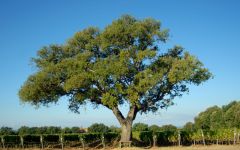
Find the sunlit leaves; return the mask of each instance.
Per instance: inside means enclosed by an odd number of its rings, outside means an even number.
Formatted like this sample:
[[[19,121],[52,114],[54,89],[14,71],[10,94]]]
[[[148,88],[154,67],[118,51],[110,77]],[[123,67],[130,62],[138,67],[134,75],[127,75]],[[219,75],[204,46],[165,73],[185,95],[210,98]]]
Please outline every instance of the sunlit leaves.
[[[24,85],[19,92],[20,98],[25,102],[29,102],[35,105],[39,104],[40,103],[46,104],[50,102],[56,102],[64,93],[60,83],[61,83],[59,79],[54,77],[54,76],[52,73],[40,72],[29,77],[27,81],[26,81]]]
[[[109,93],[106,93],[102,95],[102,103],[107,106],[111,108],[112,108],[118,105],[118,101],[117,97],[114,96]]]
[[[65,96],[69,99],[69,108],[76,113],[81,105],[88,101],[96,105],[101,104],[111,109],[127,102],[132,106],[137,106],[138,111],[143,112],[156,111],[160,108],[166,107],[172,104],[172,100],[177,96],[181,96],[183,93],[188,91],[187,85],[192,83],[197,85],[209,79],[211,75],[209,72],[197,58],[184,51],[183,47],[177,46],[164,53],[157,47],[168,39],[168,30],[162,29],[160,21],[150,18],[140,20],[128,15],[126,15],[114,21],[103,30],[93,27],[88,28],[78,32],[63,45],[52,45],[45,47],[38,51],[37,57],[32,59],[38,69],[36,73],[31,75],[19,91],[19,95],[22,101],[31,103],[35,105],[46,104],[57,101],[60,97]]]
[[[196,128],[210,129],[211,130],[223,128],[239,128],[240,126],[240,102],[233,101],[227,105],[223,106],[222,108],[217,106],[210,107],[208,108],[204,111],[199,114],[195,119],[195,124]]]

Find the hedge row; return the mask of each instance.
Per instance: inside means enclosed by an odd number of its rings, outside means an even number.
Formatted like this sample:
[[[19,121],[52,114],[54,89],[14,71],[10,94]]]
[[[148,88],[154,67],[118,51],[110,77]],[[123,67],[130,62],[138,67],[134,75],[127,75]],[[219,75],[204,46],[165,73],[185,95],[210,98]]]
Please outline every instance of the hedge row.
[[[188,131],[169,131],[155,132],[147,131],[137,132],[133,132],[133,139],[137,140],[137,142],[139,142],[144,145],[152,145],[154,138],[156,143],[156,144],[160,146],[175,145],[179,144],[183,145],[200,144],[233,144],[240,143],[240,132],[239,130],[225,129],[220,129],[222,130],[210,131],[205,131],[199,130],[194,132]]]
[[[109,132],[111,133],[89,133],[75,134],[51,135],[22,135],[24,136],[16,135],[10,135],[2,136],[1,139],[1,143],[4,143],[21,144],[21,139],[23,142],[24,143],[41,143],[41,139],[43,142],[52,143],[57,143],[62,141],[63,142],[76,142],[83,141],[86,143],[92,142],[98,140],[103,140],[107,142],[110,142],[118,137],[120,135],[117,133],[113,133]]]
[[[146,145],[153,145],[154,142],[156,146],[176,145],[179,144],[183,145],[200,144],[231,144],[240,143],[240,130],[224,129],[213,131],[205,131],[199,130],[194,132],[186,131],[171,131],[153,132],[149,131],[135,132],[132,133],[135,145],[137,146]],[[116,139],[120,137],[119,133],[83,133],[79,134],[73,134],[51,135],[22,135],[24,136],[13,135],[1,136],[1,144],[3,143],[7,144],[8,143],[14,145],[22,145],[32,143],[41,144],[62,143],[66,144],[74,142],[79,143],[86,146],[90,145],[95,142],[99,142],[103,144],[112,143]]]

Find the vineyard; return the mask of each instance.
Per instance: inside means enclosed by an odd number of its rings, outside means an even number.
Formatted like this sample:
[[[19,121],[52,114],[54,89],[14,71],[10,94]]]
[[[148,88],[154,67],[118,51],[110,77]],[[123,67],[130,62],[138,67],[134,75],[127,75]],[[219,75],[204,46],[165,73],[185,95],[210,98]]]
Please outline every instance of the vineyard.
[[[94,148],[117,147],[119,146],[118,142],[120,138],[120,133],[107,132],[109,133],[90,133],[68,134],[54,134],[32,135],[7,135],[1,136],[1,148],[42,148],[40,149],[49,148],[57,148],[61,149],[68,148]],[[178,146],[182,145],[186,146],[195,145],[233,145],[240,144],[240,130],[234,129],[221,129],[214,131],[209,131],[199,130],[195,132],[189,132],[180,130],[176,132],[167,131],[161,132],[153,132],[149,131],[135,132],[132,133],[133,137],[133,146],[142,147],[147,147],[174,146]]]
[[[96,148],[100,147],[104,147],[111,143],[118,138],[119,134],[117,133],[84,133],[80,134],[62,134],[42,135],[22,135],[24,136],[17,135],[6,135],[1,137],[1,147],[4,148],[52,148],[56,148],[73,147],[79,147],[83,148],[88,147],[92,147]]]

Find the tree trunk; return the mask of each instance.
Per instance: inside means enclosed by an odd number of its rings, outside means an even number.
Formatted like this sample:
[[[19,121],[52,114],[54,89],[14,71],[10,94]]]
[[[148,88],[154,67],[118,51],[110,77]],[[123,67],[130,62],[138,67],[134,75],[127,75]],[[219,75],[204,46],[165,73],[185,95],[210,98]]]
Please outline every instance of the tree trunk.
[[[121,126],[121,141],[126,142],[131,141],[132,137],[132,125],[133,121],[135,118],[138,111],[137,107],[135,106],[131,106],[126,118],[124,117],[117,107],[112,108],[112,110],[114,114],[118,120]]]
[[[125,122],[127,123],[123,123],[121,126],[121,141],[131,141],[132,137],[132,122]]]

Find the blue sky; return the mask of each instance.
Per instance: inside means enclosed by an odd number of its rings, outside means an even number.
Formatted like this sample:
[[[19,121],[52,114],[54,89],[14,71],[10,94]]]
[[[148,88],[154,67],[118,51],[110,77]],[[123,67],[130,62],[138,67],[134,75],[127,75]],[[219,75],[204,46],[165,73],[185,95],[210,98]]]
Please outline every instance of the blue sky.
[[[51,105],[49,108],[43,107],[36,109],[28,104],[21,104],[17,95],[19,89],[29,75],[34,72],[34,67],[30,65],[30,58],[36,56],[37,50],[44,46],[51,44],[62,44],[76,32],[90,26],[96,26],[102,29],[123,14],[129,14],[134,16],[139,19],[151,17],[161,21],[164,28],[170,29],[170,39],[166,47],[176,44],[182,45],[191,53],[197,56],[214,75],[215,77],[207,82],[197,87],[191,85],[189,94],[185,94],[182,98],[175,99],[175,105],[165,110],[161,110],[156,114],[138,115],[135,122],[141,122],[160,125],[167,124],[173,124],[181,127],[185,122],[193,120],[194,116],[208,107],[214,105],[223,105],[228,103],[233,100],[240,100],[240,94],[239,90],[240,80],[240,37],[240,1],[234,0],[170,0],[166,1],[160,0],[131,0],[127,1],[119,0],[91,0],[73,0],[69,1],[65,0],[20,0],[0,0],[0,67],[1,71],[0,78],[0,126],[8,126],[17,128],[23,125],[32,126],[54,125],[59,126],[80,126],[85,127],[95,122],[100,122],[110,125],[119,125],[112,112],[102,107],[94,111],[90,106],[84,106],[81,110],[81,114],[74,114],[67,109],[67,100],[62,100],[56,105]]]

